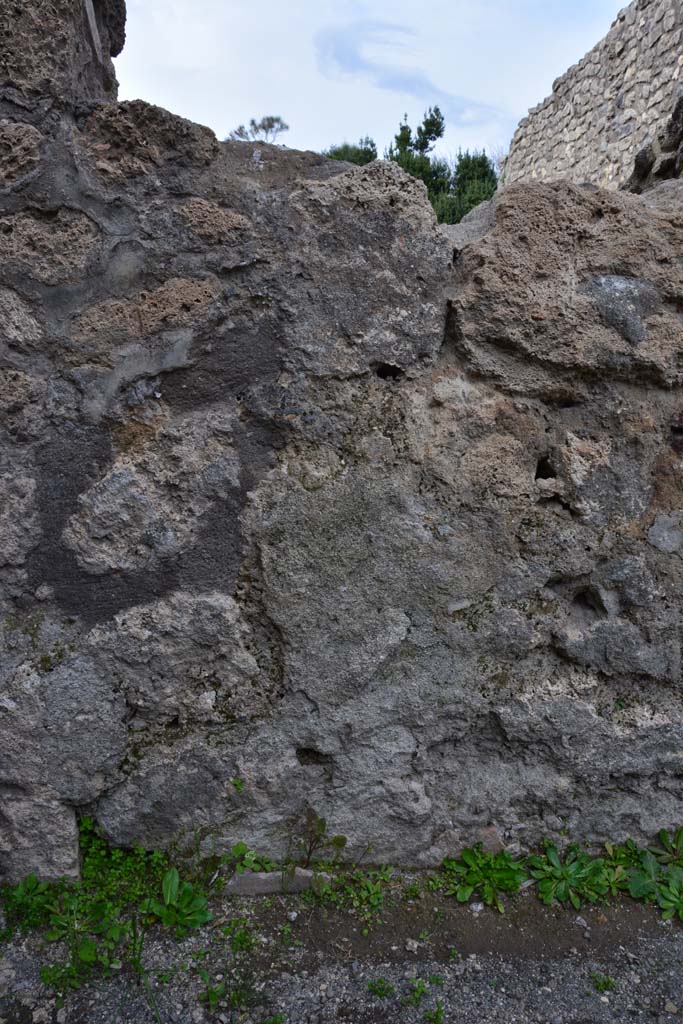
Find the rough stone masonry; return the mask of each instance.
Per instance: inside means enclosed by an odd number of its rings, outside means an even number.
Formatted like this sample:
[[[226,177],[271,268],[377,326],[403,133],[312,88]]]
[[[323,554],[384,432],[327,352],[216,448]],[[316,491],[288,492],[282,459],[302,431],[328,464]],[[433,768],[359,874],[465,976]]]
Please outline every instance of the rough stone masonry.
[[[534,108],[520,124],[514,137],[504,171],[505,182],[567,180],[579,183],[588,182],[610,189],[616,189],[630,177],[636,155],[641,148],[652,143],[664,128],[677,99],[683,92],[681,74],[683,63],[683,0],[635,0],[621,11],[607,36],[577,64],[555,81],[551,96]]]
[[[373,860],[424,865],[479,839],[524,847],[549,837],[642,839],[680,822],[683,781],[683,708],[680,652],[683,587],[683,185],[670,180],[637,196],[557,184],[511,186],[457,229],[439,230],[422,185],[388,162],[353,169],[313,154],[216,140],[212,132],[143,102],[116,104],[110,55],[123,44],[124,2],[68,0],[0,1],[4,46],[0,71],[0,625],[0,871],[4,877],[77,873],[77,815],[92,814],[114,844],[202,841],[207,852],[242,840],[275,856],[297,837],[307,807],[324,816],[356,856],[371,843]]]

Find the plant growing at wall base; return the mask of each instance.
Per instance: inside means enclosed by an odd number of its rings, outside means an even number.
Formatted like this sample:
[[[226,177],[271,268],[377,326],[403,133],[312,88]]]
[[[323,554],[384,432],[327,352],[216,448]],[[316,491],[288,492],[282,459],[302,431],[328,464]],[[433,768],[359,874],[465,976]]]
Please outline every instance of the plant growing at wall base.
[[[672,866],[667,872],[659,885],[657,901],[662,911],[662,916],[665,921],[676,917],[683,922],[683,870]]]
[[[190,929],[200,927],[212,920],[212,914],[208,911],[207,898],[202,894],[197,892],[190,882],[181,882],[177,868],[170,868],[164,875],[162,882],[162,901],[155,899],[146,899],[141,908],[142,912],[158,919],[162,925],[173,929],[177,938],[183,938]]]
[[[304,868],[310,867],[313,858],[325,852],[338,855],[346,847],[347,841],[346,837],[342,835],[328,835],[326,819],[311,809],[307,809],[304,818],[301,836],[298,841],[298,849],[301,863]]]
[[[277,863],[266,856],[259,853],[251,849],[244,842],[238,842],[232,846],[230,856],[225,859],[232,865],[236,873],[240,874],[248,871],[257,872],[262,872],[275,871],[278,867]]]
[[[605,863],[603,858],[592,859],[575,845],[569,846],[564,858],[560,857],[555,844],[547,843],[544,854],[529,858],[530,875],[538,882],[538,895],[542,902],[549,905],[555,900],[562,902],[570,902],[575,909],[580,909],[583,900],[594,903],[606,894],[608,887],[605,875]]]
[[[459,902],[467,902],[476,894],[488,905],[494,905],[499,912],[503,913],[501,893],[513,894],[518,892],[527,875],[523,862],[515,860],[507,851],[492,853],[484,851],[481,844],[477,844],[474,848],[463,850],[458,859],[444,859],[442,867],[448,881],[444,891],[444,895],[454,895]]]
[[[665,828],[658,832],[659,847],[650,848],[650,851],[653,855],[661,864],[672,865],[683,867],[683,828],[679,828],[672,836]]]

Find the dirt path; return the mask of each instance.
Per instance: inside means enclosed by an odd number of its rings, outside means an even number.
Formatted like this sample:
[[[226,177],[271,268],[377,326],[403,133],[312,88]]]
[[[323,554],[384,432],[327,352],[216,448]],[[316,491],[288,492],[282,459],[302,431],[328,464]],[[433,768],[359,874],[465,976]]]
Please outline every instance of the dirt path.
[[[241,1024],[328,1024],[345,1021],[358,1024],[586,1024],[621,1021],[683,1022],[683,930],[677,925],[663,924],[655,911],[626,900],[604,908],[573,912],[543,907],[531,893],[509,902],[504,917],[486,908],[478,912],[429,893],[411,901],[396,899],[369,929],[348,912],[326,909],[299,897],[222,900],[211,926],[179,943],[159,932],[150,933],[144,956],[153,995],[151,999],[125,970],[108,981],[98,980],[69,995],[63,1007],[40,984],[39,967],[59,951],[35,936],[14,940],[0,950],[0,1020],[8,1024],[198,1024],[205,1021]],[[207,1005],[207,989],[215,990],[216,1007]]]

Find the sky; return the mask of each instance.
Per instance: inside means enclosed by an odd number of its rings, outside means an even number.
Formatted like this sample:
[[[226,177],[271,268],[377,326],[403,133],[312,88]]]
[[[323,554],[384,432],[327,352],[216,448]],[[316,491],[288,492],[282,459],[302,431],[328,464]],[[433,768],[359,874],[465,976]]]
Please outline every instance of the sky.
[[[320,150],[370,134],[382,155],[405,112],[414,127],[428,106],[438,104],[446,117],[446,133],[438,149],[444,156],[475,147],[499,155],[506,151],[517,123],[529,109],[550,93],[553,81],[602,38],[624,3],[618,0],[289,0],[128,0],[127,44],[116,64],[121,99],[142,98],[212,128],[220,139],[253,116],[280,115],[291,127],[279,140],[291,148]]]

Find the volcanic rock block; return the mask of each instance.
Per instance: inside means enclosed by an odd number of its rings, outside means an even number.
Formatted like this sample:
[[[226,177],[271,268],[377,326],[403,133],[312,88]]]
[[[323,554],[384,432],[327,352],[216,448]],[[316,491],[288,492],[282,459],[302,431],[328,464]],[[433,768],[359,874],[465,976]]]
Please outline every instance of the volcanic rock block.
[[[300,842],[309,809],[346,837],[351,858],[371,846],[376,860],[429,865],[461,845],[484,839],[525,847],[568,831],[584,841],[646,836],[678,822],[683,781],[680,619],[683,596],[682,183],[671,181],[640,196],[558,184],[511,187],[457,229],[439,229],[423,186],[389,162],[354,169],[314,154],[236,142],[219,144],[211,132],[144,103],[96,103],[88,91],[59,109],[35,79],[24,87],[16,76],[0,97],[6,137],[22,139],[14,162],[0,146],[5,176],[0,196],[0,526],[0,874],[76,874],[78,814],[91,814],[114,844],[166,845],[203,836],[207,850],[226,851],[238,840],[276,858]]]

